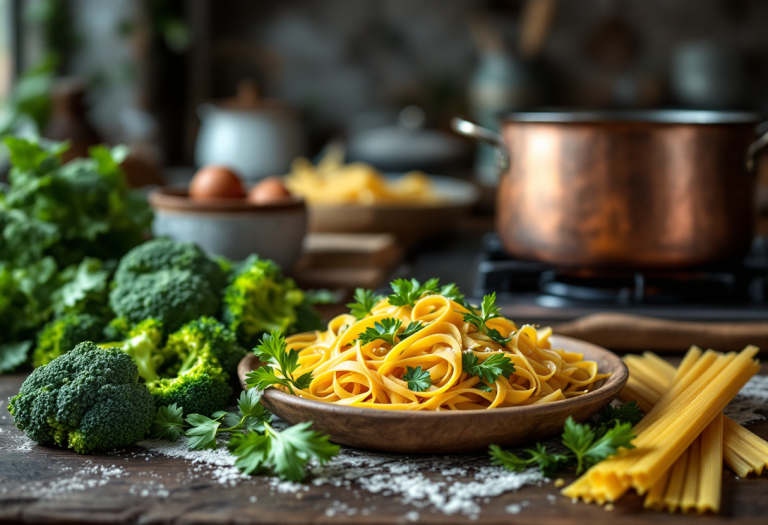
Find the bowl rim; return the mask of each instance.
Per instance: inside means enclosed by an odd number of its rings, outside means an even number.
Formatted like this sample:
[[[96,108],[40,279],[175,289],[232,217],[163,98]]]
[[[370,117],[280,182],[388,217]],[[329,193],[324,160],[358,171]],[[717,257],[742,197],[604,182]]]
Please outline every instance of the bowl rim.
[[[592,399],[608,395],[613,399],[621,392],[629,377],[629,371],[621,357],[607,349],[589,342],[571,337],[553,334],[550,338],[554,345],[567,349],[568,344],[588,345],[593,350],[612,363],[615,369],[607,379],[596,389],[584,395],[560,401],[538,405],[528,405],[480,410],[449,411],[417,410],[392,410],[361,407],[353,407],[311,400],[283,392],[274,388],[268,388],[263,394],[268,400],[283,404],[291,404],[300,409],[312,411],[323,411],[334,414],[357,417],[369,417],[374,416],[394,420],[417,417],[421,418],[476,417],[521,416],[535,412],[538,416],[557,413],[568,407],[578,407],[591,404]],[[245,364],[249,360],[258,360],[253,354],[249,354],[240,361]],[[238,373],[240,384],[245,388],[242,376]]]
[[[148,199],[152,207],[161,211],[168,211],[197,213],[268,213],[306,209],[306,205],[303,197],[293,195],[278,202],[265,204],[255,204],[244,198],[240,199],[225,199],[209,201],[196,201],[188,198],[188,184],[175,184],[156,188],[150,191]]]

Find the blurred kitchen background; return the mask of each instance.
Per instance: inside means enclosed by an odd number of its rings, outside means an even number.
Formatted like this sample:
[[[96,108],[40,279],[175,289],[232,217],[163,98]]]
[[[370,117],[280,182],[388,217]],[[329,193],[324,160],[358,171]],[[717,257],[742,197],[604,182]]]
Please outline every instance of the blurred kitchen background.
[[[416,169],[473,182],[483,197],[448,248],[386,259],[392,264],[366,282],[371,284],[395,274],[456,280],[475,296],[494,290],[507,293],[507,304],[524,303],[534,309],[515,312],[523,318],[557,321],[611,308],[610,301],[642,307],[634,312],[655,315],[647,306],[655,288],[644,284],[643,274],[629,274],[628,285],[600,282],[611,294],[585,298],[579,286],[543,287],[549,266],[518,266],[510,279],[508,256],[492,233],[497,177],[496,152],[452,132],[451,117],[462,116],[496,130],[496,113],[544,107],[627,110],[666,108],[751,111],[768,119],[768,2],[759,0],[287,0],[0,0],[0,133],[35,134],[73,141],[73,155],[100,141],[131,145],[134,167],[125,166],[133,186],[187,182],[196,169],[211,162],[233,165],[247,180],[286,173],[295,156],[317,159],[332,145],[344,145],[347,160],[363,160],[388,173]],[[757,280],[742,283],[743,267],[714,276],[706,296],[720,299],[711,309],[686,316],[695,319],[720,319],[730,311],[735,319],[766,319],[768,258],[764,241],[752,255],[759,258]],[[257,109],[267,114],[266,135],[241,129],[236,110]],[[679,306],[702,299],[662,295],[660,317],[686,317]],[[768,155],[761,155],[757,170],[764,209],[768,184]],[[764,218],[757,229],[768,234]],[[531,299],[516,301],[529,290]]]

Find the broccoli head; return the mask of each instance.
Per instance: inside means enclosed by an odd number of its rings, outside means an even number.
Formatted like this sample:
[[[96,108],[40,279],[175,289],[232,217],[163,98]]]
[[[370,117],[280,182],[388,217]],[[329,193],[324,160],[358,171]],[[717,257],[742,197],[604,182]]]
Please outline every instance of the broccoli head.
[[[127,337],[124,341],[101,344],[101,348],[117,348],[131,356],[138,368],[140,377],[149,382],[159,380],[158,371],[167,359],[161,346],[163,337],[163,328],[162,323],[154,319],[146,319],[128,330]]]
[[[240,346],[234,334],[221,323],[212,317],[203,317],[188,323],[176,332],[169,336],[167,346],[169,352],[181,357],[185,361],[196,359],[198,355],[203,355],[209,360],[214,360],[220,364],[221,368],[231,376],[235,375],[240,361],[246,354],[245,350]],[[184,367],[183,363],[180,368]]]
[[[285,334],[293,333],[297,318],[297,310],[305,300],[304,292],[298,288],[294,281],[283,276],[279,268],[274,262],[251,255],[240,264],[230,277],[230,282],[224,292],[222,315],[223,321],[236,335],[242,346],[253,347],[262,334],[277,330]]]
[[[218,294],[223,287],[226,279],[224,270],[218,263],[212,260],[193,242],[179,242],[166,238],[159,238],[147,242],[133,249],[121,259],[120,263],[115,275],[115,281],[118,286],[126,285],[132,283],[134,279],[141,275],[150,274],[163,270],[181,270],[188,271],[206,281],[214,293]]]
[[[125,317],[130,323],[137,323],[149,318],[161,321],[167,333],[175,331],[188,321],[217,313],[219,300],[205,279],[189,271],[173,269],[137,275],[133,280],[118,284],[110,293],[110,304],[117,317]]]
[[[73,448],[76,452],[84,454],[129,445],[143,438],[150,429],[155,413],[155,403],[145,385],[138,383],[139,376],[138,369],[129,355],[117,349],[102,349],[90,341],[78,345],[70,352],[37,369],[26,379],[17,395],[10,400],[9,411],[13,415],[15,425],[39,444]]]
[[[32,363],[35,368],[49,363],[60,356],[67,353],[84,341],[98,341],[102,339],[102,331],[105,325],[103,318],[89,314],[71,313],[48,322],[38,334],[37,345],[32,355]]]

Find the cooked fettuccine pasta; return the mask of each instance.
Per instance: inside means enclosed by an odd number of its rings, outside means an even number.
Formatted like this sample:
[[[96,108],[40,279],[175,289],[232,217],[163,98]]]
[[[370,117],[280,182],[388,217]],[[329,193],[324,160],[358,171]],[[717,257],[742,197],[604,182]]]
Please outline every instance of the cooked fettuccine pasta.
[[[494,304],[495,296],[486,296],[481,309],[470,306],[459,295],[455,300],[440,293],[435,282],[432,290],[421,288],[415,280],[414,292],[403,300],[370,296],[370,308],[361,315],[342,314],[331,320],[326,330],[293,335],[286,339],[287,349],[298,351],[298,367],[293,374],[294,378],[307,374],[307,384],[292,388],[278,387],[308,399],[348,406],[408,410],[468,410],[548,403],[575,397],[593,390],[608,374],[599,374],[597,363],[583,360],[583,355],[552,348],[549,339],[551,328],[537,329],[530,325],[518,327],[510,320],[500,316]]]

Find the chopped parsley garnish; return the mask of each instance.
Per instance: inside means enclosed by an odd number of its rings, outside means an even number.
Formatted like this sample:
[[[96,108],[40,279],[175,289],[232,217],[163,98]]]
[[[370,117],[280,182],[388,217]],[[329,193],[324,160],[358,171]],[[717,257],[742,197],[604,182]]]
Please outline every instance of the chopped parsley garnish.
[[[355,301],[346,305],[350,310],[350,314],[356,317],[357,319],[361,319],[371,314],[373,309],[377,303],[383,299],[383,297],[375,294],[372,290],[368,290],[361,288],[357,288],[354,293],[353,297]]]
[[[502,352],[495,353],[480,363],[477,356],[471,352],[462,354],[462,370],[470,375],[479,376],[486,384],[493,384],[500,375],[508,379],[516,370],[511,359]]]
[[[413,335],[423,329],[426,325],[420,321],[416,321],[408,324],[408,325],[403,332],[399,334],[399,339],[403,340]]]
[[[304,389],[308,387],[312,380],[312,373],[308,372],[296,378],[293,374],[299,366],[298,362],[299,352],[295,350],[287,351],[285,337],[278,331],[273,331],[269,334],[265,334],[259,346],[254,350],[254,354],[266,365],[248,373],[246,377],[246,385],[261,390],[274,385],[281,385],[287,387],[293,395],[293,388]],[[275,372],[276,367],[283,377],[278,377]]]
[[[529,457],[520,457],[510,452],[506,451],[495,445],[491,445],[489,451],[493,464],[503,466],[509,470],[517,472],[522,471],[533,465],[537,465],[545,477],[550,478],[561,468],[567,465],[570,460],[568,456],[561,454],[549,454],[544,446],[540,443],[536,443],[535,448],[529,448],[522,451]]]
[[[487,322],[493,319],[500,318],[500,309],[495,305],[496,297],[495,292],[485,296],[484,295],[479,316],[476,312],[476,308],[474,312],[465,312],[463,315],[463,321],[471,324],[480,332],[486,335],[492,340],[502,346],[505,346],[512,338],[504,338],[498,330],[488,327]]]
[[[428,371],[422,369],[420,365],[415,368],[415,369],[409,366],[406,370],[402,377],[403,381],[407,382],[409,390],[416,392],[421,392],[428,389],[432,384],[431,376]]]
[[[633,425],[637,423],[644,417],[637,404],[634,400],[623,404],[619,407],[614,407],[610,405],[606,406],[599,413],[596,428],[599,438],[606,433],[609,427],[617,421],[622,422],[627,422]]]
[[[389,303],[394,306],[414,306],[417,300],[426,294],[432,294],[437,293],[438,285],[439,280],[435,278],[427,280],[422,286],[417,279],[408,280],[404,279],[397,279],[390,284],[394,293],[388,296]]]
[[[364,345],[379,339],[394,346],[396,344],[395,339],[402,324],[402,321],[390,318],[385,318],[380,321],[376,321],[373,327],[369,327],[362,333],[358,337],[360,344]]]

